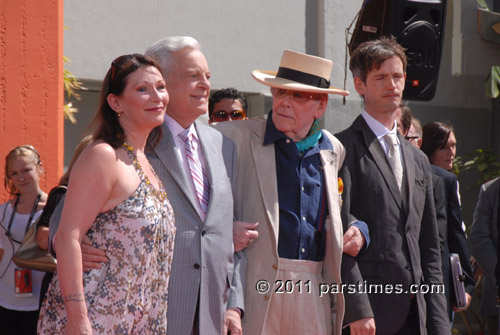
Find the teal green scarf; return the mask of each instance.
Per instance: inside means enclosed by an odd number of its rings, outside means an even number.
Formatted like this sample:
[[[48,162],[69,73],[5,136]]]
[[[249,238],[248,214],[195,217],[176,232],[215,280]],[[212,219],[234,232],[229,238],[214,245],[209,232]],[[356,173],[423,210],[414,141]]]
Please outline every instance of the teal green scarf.
[[[319,125],[319,120],[315,119],[312,125],[308,135],[307,137],[300,141],[295,143],[298,149],[299,153],[303,154],[305,152],[316,145],[322,136],[321,129]]]

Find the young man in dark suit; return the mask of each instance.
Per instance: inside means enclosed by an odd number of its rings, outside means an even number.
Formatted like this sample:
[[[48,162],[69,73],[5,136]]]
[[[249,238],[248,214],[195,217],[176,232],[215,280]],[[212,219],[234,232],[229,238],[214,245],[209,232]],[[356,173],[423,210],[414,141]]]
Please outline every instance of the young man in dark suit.
[[[370,232],[371,243],[367,250],[356,258],[371,303],[364,306],[355,306],[360,317],[373,311],[377,334],[450,334],[450,327],[446,311],[446,304],[442,282],[440,247],[432,191],[432,176],[429,163],[424,154],[415,148],[397,132],[396,111],[400,103],[405,84],[407,62],[404,50],[394,39],[383,38],[361,44],[352,54],[350,64],[356,90],[364,99],[365,109],[349,128],[336,135],[346,149],[346,156],[341,174],[344,184],[342,215],[345,225],[356,219],[367,222]],[[424,294],[418,287],[440,292]]]

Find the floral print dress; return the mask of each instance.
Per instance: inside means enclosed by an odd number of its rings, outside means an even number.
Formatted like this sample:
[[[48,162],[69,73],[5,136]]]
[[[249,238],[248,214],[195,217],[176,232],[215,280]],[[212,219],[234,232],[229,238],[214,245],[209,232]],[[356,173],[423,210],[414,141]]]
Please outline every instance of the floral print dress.
[[[175,232],[174,214],[162,185],[159,190],[155,189],[144,173],[130,145],[123,145],[142,181],[135,192],[120,204],[107,212],[99,214],[87,234],[94,246],[105,251],[109,261],[100,269],[93,269],[83,274],[84,289],[89,319],[94,335],[103,334],[165,334],[167,326],[167,311],[168,285],[173,253]],[[67,320],[65,307],[56,271],[41,310],[38,328],[38,334],[63,334]]]

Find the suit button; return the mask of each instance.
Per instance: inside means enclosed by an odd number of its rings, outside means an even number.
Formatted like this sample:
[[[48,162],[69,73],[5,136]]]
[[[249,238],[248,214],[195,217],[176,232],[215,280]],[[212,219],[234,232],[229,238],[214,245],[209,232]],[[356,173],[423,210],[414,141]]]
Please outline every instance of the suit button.
[[[269,296],[267,295],[264,296],[264,301],[267,302],[269,301]]]
[[[405,268],[409,271],[411,271],[412,268],[410,264],[407,264]]]
[[[201,236],[204,236],[206,233],[204,229],[201,233]]]
[[[272,265],[272,266],[274,270],[278,270],[278,266],[275,264]]]
[[[201,266],[197,263],[195,263],[194,266],[195,269],[199,269],[200,267]]]

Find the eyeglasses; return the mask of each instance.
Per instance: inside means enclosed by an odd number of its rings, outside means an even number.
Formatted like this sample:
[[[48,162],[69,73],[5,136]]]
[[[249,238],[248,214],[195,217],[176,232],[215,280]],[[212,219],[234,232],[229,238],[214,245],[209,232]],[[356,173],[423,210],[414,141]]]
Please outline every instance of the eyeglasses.
[[[317,100],[318,98],[318,94],[307,92],[291,90],[279,88],[271,87],[271,93],[273,97],[278,98],[284,98],[287,96],[289,96],[294,99],[297,103],[301,104],[305,104],[311,100]]]
[[[137,58],[139,57],[143,57],[143,55],[139,54],[131,54],[127,55],[123,55],[116,58],[116,59],[112,61],[111,66],[111,80],[114,80],[115,72],[116,74],[116,69],[120,69],[122,67],[129,61],[133,61]]]
[[[412,142],[412,141],[420,139],[420,136],[406,136],[405,139],[410,142]]]
[[[247,116],[245,111],[241,110],[234,110],[230,112],[227,112],[223,110],[221,110],[213,112],[212,117],[212,121],[215,122],[219,122],[228,121],[229,119],[234,120],[242,120],[246,118]]]

